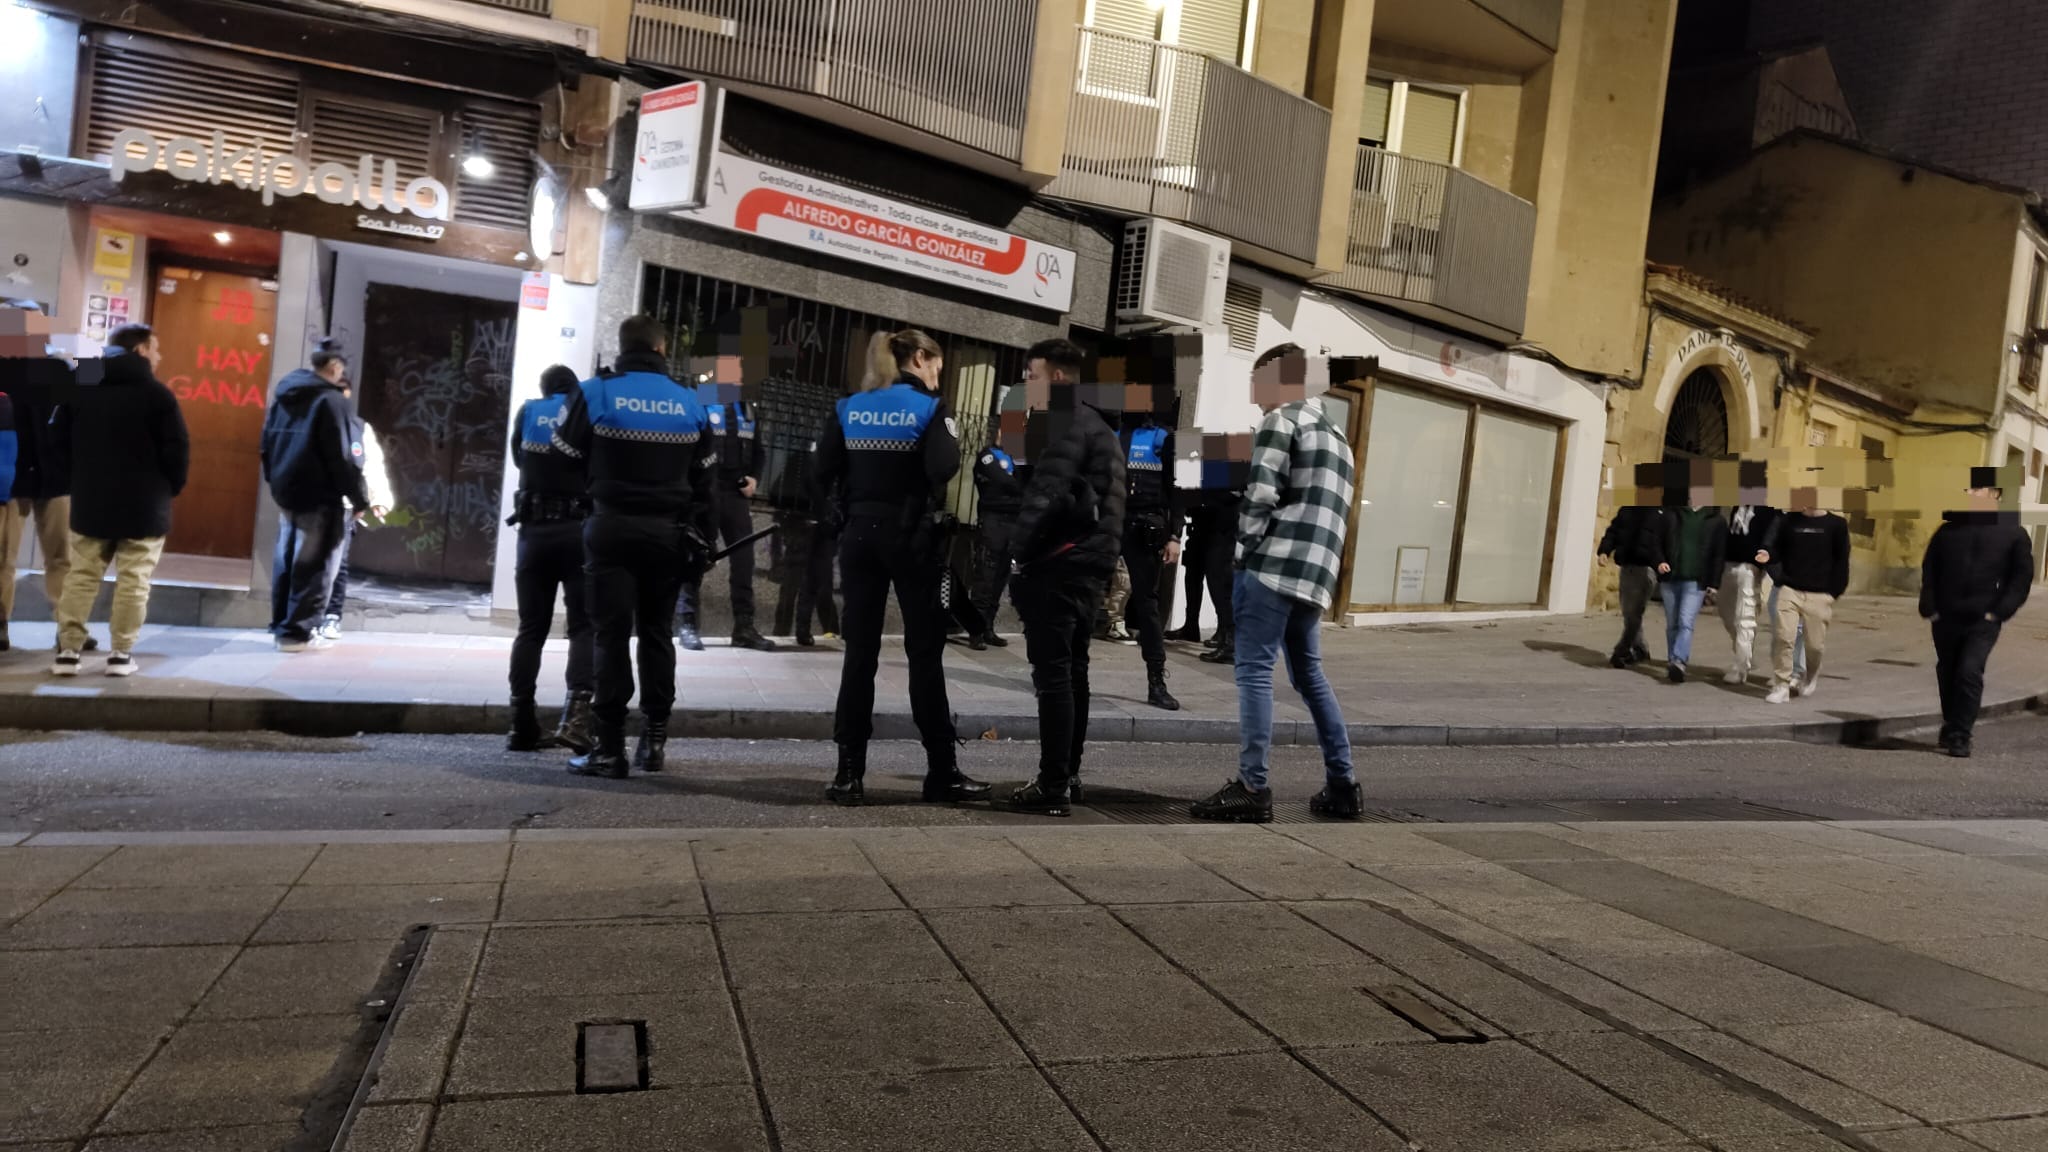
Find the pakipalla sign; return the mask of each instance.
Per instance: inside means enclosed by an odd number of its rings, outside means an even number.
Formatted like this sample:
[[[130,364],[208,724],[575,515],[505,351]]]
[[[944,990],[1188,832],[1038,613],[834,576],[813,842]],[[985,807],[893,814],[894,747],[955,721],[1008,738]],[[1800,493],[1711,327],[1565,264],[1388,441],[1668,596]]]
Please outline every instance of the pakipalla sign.
[[[260,138],[242,147],[232,147],[222,132],[214,132],[208,142],[181,135],[162,142],[146,129],[128,128],[115,134],[110,161],[110,178],[117,184],[129,173],[148,172],[160,166],[175,179],[198,183],[233,183],[237,188],[259,190],[266,206],[283,197],[310,194],[325,203],[412,214],[425,219],[446,221],[452,219],[452,198],[445,184],[431,177],[417,177],[400,185],[397,161],[362,155],[353,166],[330,161],[316,164],[292,152],[270,154]]]

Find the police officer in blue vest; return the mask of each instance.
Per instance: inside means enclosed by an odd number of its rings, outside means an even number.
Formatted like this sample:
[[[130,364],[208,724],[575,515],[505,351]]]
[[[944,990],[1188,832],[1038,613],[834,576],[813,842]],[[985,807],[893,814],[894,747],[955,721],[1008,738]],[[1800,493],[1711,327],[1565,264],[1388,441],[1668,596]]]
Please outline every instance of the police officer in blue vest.
[[[587,462],[592,511],[584,527],[586,575],[596,620],[596,746],[589,754],[570,760],[571,773],[624,779],[630,769],[624,753],[624,723],[634,688],[630,640],[637,630],[643,731],[631,765],[653,772],[664,768],[666,728],[675,697],[674,609],[683,579],[701,574],[708,561],[716,467],[706,414],[693,391],[669,377],[665,333],[652,318],[636,315],[620,324],[620,353],[613,369],[583,383],[570,395],[552,439],[556,450]]]
[[[554,433],[579,382],[575,370],[557,364],[541,374],[543,397],[526,402],[519,411],[510,448],[521,478],[513,515],[507,522],[519,526],[515,574],[519,624],[511,655],[510,680],[513,721],[506,748],[512,751],[535,751],[544,745],[535,710],[535,695],[543,648],[551,630],[558,589],[566,603],[569,652],[567,672],[568,702],[550,746],[565,747],[582,756],[594,747],[592,706],[595,688],[593,633],[584,568],[584,522],[590,509],[586,461],[555,448]]]
[[[840,400],[816,447],[816,484],[837,491],[843,612],[844,661],[834,725],[839,767],[826,795],[835,803],[855,806],[863,801],[866,748],[872,732],[874,684],[889,589],[893,584],[903,619],[912,711],[928,760],[922,796],[929,803],[983,798],[989,787],[962,775],[956,761],[957,742],[942,665],[946,633],[939,595],[938,535],[933,517],[938,499],[959,468],[957,427],[937,393],[943,361],[940,346],[920,330],[878,333],[870,345],[868,375],[861,393]]]
[[[995,621],[1016,554],[1015,528],[1024,492],[1015,461],[1001,446],[992,444],[978,457],[974,471],[978,497],[978,531],[981,559],[974,590],[974,605],[984,625],[984,633],[970,639],[970,647],[980,651],[988,646],[1005,647],[1008,642],[995,633]]]
[[[715,517],[719,535],[728,547],[755,531],[750,506],[762,470],[763,450],[752,405],[726,394],[736,390],[735,385],[712,383],[697,386],[698,399],[705,408],[718,465]],[[752,547],[737,549],[727,559],[730,575],[733,647],[772,652],[777,646],[757,630],[754,592],[755,556]],[[685,649],[702,650],[697,609],[701,602],[701,583],[693,579],[685,582],[678,607],[682,615],[679,638]]]
[[[1162,567],[1178,562],[1183,520],[1172,472],[1173,436],[1149,417],[1127,433],[1126,475],[1128,484],[1122,555],[1130,575],[1131,593],[1125,608],[1125,619],[1137,634],[1148,675],[1148,704],[1164,710],[1179,710],[1180,704],[1166,688],[1166,658],[1158,597]]]

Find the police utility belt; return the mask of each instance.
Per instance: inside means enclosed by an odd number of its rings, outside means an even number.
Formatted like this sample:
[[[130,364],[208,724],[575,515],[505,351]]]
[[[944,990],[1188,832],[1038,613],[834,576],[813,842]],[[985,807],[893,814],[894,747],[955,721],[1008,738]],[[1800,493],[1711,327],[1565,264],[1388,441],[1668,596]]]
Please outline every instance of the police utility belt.
[[[556,496],[522,493],[519,498],[517,522],[526,525],[578,520],[586,518],[592,511],[591,501],[585,496]]]

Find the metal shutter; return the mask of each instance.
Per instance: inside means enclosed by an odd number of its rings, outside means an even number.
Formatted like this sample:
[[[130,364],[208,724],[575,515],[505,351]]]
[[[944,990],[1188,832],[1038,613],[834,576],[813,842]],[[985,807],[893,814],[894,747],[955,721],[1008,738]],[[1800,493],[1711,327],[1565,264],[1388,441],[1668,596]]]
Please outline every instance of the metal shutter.
[[[296,150],[300,85],[296,77],[279,75],[251,62],[224,55],[186,50],[170,44],[127,35],[109,35],[99,39],[92,54],[89,101],[83,152],[92,159],[110,158],[116,133],[127,128],[146,129],[163,142],[183,135],[209,144],[215,130],[223,132],[232,146],[244,147],[259,138],[272,155]],[[248,175],[251,164],[243,163],[237,173]]]
[[[525,230],[530,222],[530,195],[537,175],[534,154],[539,142],[540,114],[538,106],[497,103],[475,103],[465,107],[451,133],[450,148],[455,157],[457,176],[455,218],[466,222]],[[495,170],[488,180],[478,180],[460,172],[460,162],[473,148],[492,160]]]
[[[1224,322],[1229,334],[1231,347],[1237,351],[1256,351],[1263,293],[1256,285],[1230,279],[1226,285],[1223,314]]]
[[[1384,147],[1388,139],[1394,82],[1389,80],[1370,78],[1366,83],[1359,138],[1380,147]]]
[[[1234,65],[1239,65],[1243,49],[1243,35],[1247,17],[1245,0],[1181,0],[1177,41],[1180,46],[1215,55]]]
[[[1407,95],[1400,152],[1405,155],[1446,165],[1452,164],[1455,156],[1460,98],[1458,93],[1410,86]]]
[[[337,162],[353,170],[360,156],[368,154],[380,162],[375,170],[381,180],[381,160],[396,160],[401,181],[441,174],[435,161],[441,114],[437,111],[321,94],[312,98],[309,119],[309,156],[313,163]]]

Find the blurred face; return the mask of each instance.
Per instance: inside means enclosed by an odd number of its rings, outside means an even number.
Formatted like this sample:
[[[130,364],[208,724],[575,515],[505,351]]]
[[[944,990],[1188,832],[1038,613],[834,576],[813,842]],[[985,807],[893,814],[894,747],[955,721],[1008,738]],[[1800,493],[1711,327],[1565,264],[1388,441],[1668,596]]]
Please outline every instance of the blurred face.
[[[142,356],[149,364],[153,372],[160,364],[162,358],[158,338],[153,334],[146,342],[135,349],[136,354]]]
[[[943,357],[919,350],[905,367],[906,371],[921,382],[928,391],[936,393],[940,390],[940,383],[943,366]]]
[[[1270,412],[1284,405],[1306,398],[1306,355],[1291,353],[1277,358],[1255,368],[1252,377],[1252,398],[1254,403],[1264,411]]]
[[[330,361],[325,367],[316,370],[316,374],[329,383],[336,384],[341,383],[347,373],[347,365],[345,361],[339,360]]]
[[[2002,497],[2002,490],[1995,487],[1977,487],[1968,489],[1968,500],[1970,511],[1998,511]]]
[[[0,310],[0,358],[40,358],[44,356],[51,328],[49,317],[41,313],[23,309],[8,308]]]
[[[1055,385],[1069,385],[1074,383],[1067,375],[1064,369],[1056,368],[1042,358],[1030,360],[1027,364],[1024,379],[1027,408],[1032,411],[1049,411],[1052,405],[1052,394]]]

